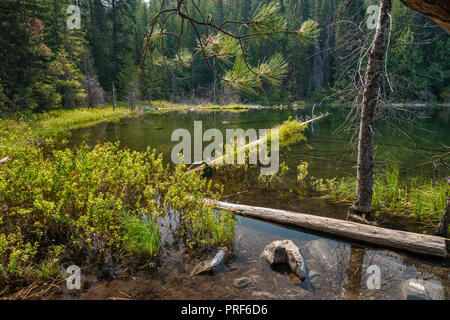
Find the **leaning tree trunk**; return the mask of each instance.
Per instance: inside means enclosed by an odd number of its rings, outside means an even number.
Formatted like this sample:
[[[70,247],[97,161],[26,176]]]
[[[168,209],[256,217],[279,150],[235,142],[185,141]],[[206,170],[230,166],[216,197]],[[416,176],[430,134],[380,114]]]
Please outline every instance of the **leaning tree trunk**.
[[[447,237],[449,223],[450,221],[450,196],[447,192],[447,198],[446,205],[444,209],[442,217],[438,226],[436,230],[435,235],[445,237]],[[450,177],[446,180],[450,183]]]
[[[371,49],[367,69],[365,75],[365,81],[363,99],[361,109],[361,114],[358,147],[357,180],[357,200],[352,208],[352,212],[360,215],[370,213],[373,190],[373,150],[374,128],[374,119],[375,111],[379,96],[379,82],[381,66],[386,52],[386,38],[389,31],[390,19],[389,15],[392,5],[391,0],[380,0],[381,7],[379,20],[377,25],[374,43]]]

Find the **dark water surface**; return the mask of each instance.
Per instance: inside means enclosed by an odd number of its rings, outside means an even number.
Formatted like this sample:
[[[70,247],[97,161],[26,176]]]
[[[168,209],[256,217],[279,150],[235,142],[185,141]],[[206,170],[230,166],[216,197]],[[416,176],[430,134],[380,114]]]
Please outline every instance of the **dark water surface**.
[[[182,248],[171,247],[164,251],[159,272],[150,275],[142,271],[134,276],[108,282],[90,279],[90,287],[79,297],[83,298],[202,299],[410,299],[418,298],[435,299],[448,299],[450,280],[448,265],[443,261],[432,261],[382,249],[366,247],[240,217],[237,224],[234,251],[235,257],[219,270],[211,274],[190,277],[190,272],[198,260],[190,258]],[[281,161],[285,161],[290,169],[280,182],[270,187],[257,181],[255,170],[218,173],[213,179],[225,186],[225,200],[230,202],[284,209],[336,218],[345,219],[348,206],[327,203],[307,188],[300,188],[296,182],[297,166],[301,160],[309,162],[309,176],[320,178],[355,176],[356,152],[351,142],[352,133],[339,130],[349,112],[342,110],[331,110],[332,116],[311,125],[307,132],[309,146],[302,142],[291,146],[281,154]],[[193,134],[193,121],[202,121],[203,129],[216,128],[225,133],[226,128],[259,129],[269,129],[291,117],[304,119],[313,112],[309,107],[301,110],[258,109],[239,112],[216,111],[212,112],[185,112],[149,113],[136,118],[123,119],[116,123],[103,123],[92,127],[75,130],[69,139],[69,145],[73,147],[85,141],[92,145],[98,143],[120,141],[121,146],[135,150],[145,150],[149,145],[163,153],[166,162],[170,162],[171,149],[179,142],[171,142],[171,134],[175,129],[186,128]],[[389,125],[380,122],[376,126],[375,160],[377,169],[383,168],[389,160],[399,164],[401,178],[433,177],[432,156],[441,153],[439,142],[450,145],[450,109],[420,112],[421,118],[413,125],[406,123],[405,113],[389,110],[382,114],[388,119],[397,119]],[[272,270],[260,256],[261,251],[271,241],[289,238],[300,248],[309,271],[308,279],[302,283],[286,270]],[[384,226],[418,232],[428,230],[410,219],[396,218],[384,222]],[[370,289],[367,284],[370,274],[366,271],[370,265],[377,265],[381,272],[381,289]],[[244,288],[233,282],[243,276],[247,284]],[[72,297],[62,293],[60,298]]]

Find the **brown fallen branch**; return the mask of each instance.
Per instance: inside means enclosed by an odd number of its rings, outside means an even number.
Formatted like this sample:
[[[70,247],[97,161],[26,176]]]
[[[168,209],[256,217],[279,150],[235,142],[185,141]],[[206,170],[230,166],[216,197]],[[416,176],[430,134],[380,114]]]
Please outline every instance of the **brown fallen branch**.
[[[215,209],[228,210],[241,216],[262,220],[274,222],[282,225],[301,228],[359,242],[407,251],[411,253],[444,258],[448,257],[448,252],[446,239],[441,237],[388,229],[354,222],[312,215],[288,211],[222,202],[219,201],[215,203]]]
[[[194,163],[190,166],[200,165],[189,172],[195,172],[203,170],[208,171],[214,170],[213,168],[216,166],[220,166],[224,164],[225,160],[225,156],[223,155],[213,160],[208,163],[205,161]],[[267,140],[267,136],[260,137],[261,138],[239,148],[242,150],[249,150],[258,146]],[[300,123],[305,126],[309,124],[322,119],[329,116],[331,114],[327,112],[318,116]],[[282,125],[280,125],[272,129],[278,129]],[[239,152],[239,150],[236,151]]]

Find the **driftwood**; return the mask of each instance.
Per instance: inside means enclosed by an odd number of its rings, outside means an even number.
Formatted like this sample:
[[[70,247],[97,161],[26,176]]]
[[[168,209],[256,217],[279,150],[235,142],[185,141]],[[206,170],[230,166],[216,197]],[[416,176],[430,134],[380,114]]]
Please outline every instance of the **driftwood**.
[[[224,164],[225,156],[223,155],[213,160],[208,163],[205,161],[198,162],[191,165],[191,167],[197,165],[199,166],[195,168],[189,172],[196,172],[205,169],[204,172],[208,172],[207,176],[214,171],[214,166],[219,166]],[[241,147],[240,146],[240,150],[251,150],[251,148],[254,148],[263,143],[267,138],[267,136],[260,137],[261,138]],[[322,119],[330,115],[328,112],[303,122],[301,121],[302,125],[307,125],[314,122]],[[237,154],[239,151],[237,149]],[[274,128],[278,128],[279,126]]]
[[[388,229],[354,222],[300,213],[274,209],[228,203],[224,202],[215,202],[216,209],[228,210],[236,214],[246,217],[269,221],[288,226],[298,227],[319,232],[354,241],[407,251],[411,253],[444,258],[448,257],[446,239],[441,237]]]
[[[7,156],[1,159],[0,160],[0,164],[1,164],[5,163],[11,159],[9,158],[11,157]]]

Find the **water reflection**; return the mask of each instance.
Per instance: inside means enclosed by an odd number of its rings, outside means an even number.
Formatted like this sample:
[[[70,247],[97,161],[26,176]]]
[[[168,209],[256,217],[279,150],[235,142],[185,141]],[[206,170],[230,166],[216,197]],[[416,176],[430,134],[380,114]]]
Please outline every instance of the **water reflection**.
[[[279,299],[289,298],[283,290],[278,290],[280,283],[296,293],[294,296],[299,299],[411,299],[415,298],[428,299],[445,299],[449,287],[448,278],[448,268],[444,265],[424,263],[417,259],[387,250],[377,250],[343,242],[319,237],[265,223],[241,218],[241,222],[238,227],[236,241],[237,259],[235,263],[239,268],[250,269],[254,272],[259,272],[264,281],[256,289],[264,292],[268,292]],[[295,282],[291,280],[287,271],[282,275],[283,279],[260,260],[258,256],[265,246],[271,242],[279,239],[290,239],[300,248],[308,269],[308,279],[312,284],[314,290],[297,290]],[[367,273],[368,268],[373,265],[380,267],[380,289],[371,289],[367,282],[372,273]],[[424,292],[414,293],[409,282],[422,284],[425,288]],[[277,287],[271,282],[276,281]]]

